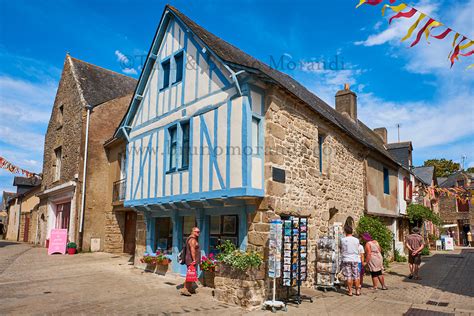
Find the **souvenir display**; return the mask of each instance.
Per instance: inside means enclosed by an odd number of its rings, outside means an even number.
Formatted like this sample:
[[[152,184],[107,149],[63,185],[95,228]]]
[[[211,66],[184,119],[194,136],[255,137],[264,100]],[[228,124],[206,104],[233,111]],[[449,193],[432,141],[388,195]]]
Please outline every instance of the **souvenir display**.
[[[329,235],[319,239],[317,243],[317,254],[316,271],[317,275],[316,277],[317,287],[325,290],[328,288],[335,289],[334,285],[340,283],[337,278],[337,274],[340,269],[340,249],[339,251],[340,240],[343,235],[341,223],[335,223],[329,230]]]
[[[273,220],[275,221],[270,222],[269,248],[269,254],[268,273],[269,277],[274,278],[279,278],[281,275],[281,262],[282,240],[282,221],[278,220]],[[285,251],[286,253],[291,251]]]
[[[308,222],[307,218],[293,217],[289,217],[283,220],[284,234],[282,239],[283,241],[283,258],[282,262],[283,266],[283,272],[282,285],[288,287],[286,296],[289,296],[289,287],[298,287],[296,297],[291,299],[287,297],[287,300],[292,300],[300,304],[303,299],[312,300],[308,297],[300,295],[300,288],[302,281],[305,281],[307,277],[307,226]]]

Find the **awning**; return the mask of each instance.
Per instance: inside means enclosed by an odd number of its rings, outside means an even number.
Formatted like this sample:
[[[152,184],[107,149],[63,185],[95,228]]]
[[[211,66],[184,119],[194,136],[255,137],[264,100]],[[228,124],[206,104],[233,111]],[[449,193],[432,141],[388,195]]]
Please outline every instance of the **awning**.
[[[447,225],[443,225],[442,228],[459,227],[458,226],[457,224],[445,224]]]

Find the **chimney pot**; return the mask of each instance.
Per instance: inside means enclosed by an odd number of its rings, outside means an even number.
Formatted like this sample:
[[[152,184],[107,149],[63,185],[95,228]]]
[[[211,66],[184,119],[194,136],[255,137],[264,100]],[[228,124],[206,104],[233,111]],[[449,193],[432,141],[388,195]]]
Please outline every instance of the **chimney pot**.
[[[350,90],[350,87],[348,83],[346,83],[343,90],[338,91],[335,96],[335,108],[339,113],[348,115],[351,119],[357,122],[357,96],[354,92]]]
[[[384,127],[380,127],[382,128],[376,128],[373,130],[382,140],[384,145],[387,144],[387,129]]]

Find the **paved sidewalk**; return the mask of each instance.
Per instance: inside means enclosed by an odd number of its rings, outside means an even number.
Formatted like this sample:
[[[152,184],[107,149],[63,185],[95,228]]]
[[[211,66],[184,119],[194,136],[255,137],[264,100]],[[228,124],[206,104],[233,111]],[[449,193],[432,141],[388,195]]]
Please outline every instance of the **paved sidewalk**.
[[[234,306],[218,302],[212,298],[212,289],[201,288],[197,295],[190,298],[180,296],[175,288],[183,281],[179,278],[165,277],[142,272],[129,264],[127,257],[101,253],[91,253],[72,256],[62,255],[47,256],[45,248],[33,248],[29,245],[0,241],[0,314],[118,314],[157,314],[161,315],[182,314],[205,315],[240,315],[244,314],[257,315],[274,315],[270,312],[258,310],[248,312]],[[361,297],[349,297],[343,293],[329,292],[325,293],[305,288],[305,293],[314,297],[314,303],[305,302],[298,307],[291,305],[287,313],[279,312],[277,314],[294,315],[402,315],[437,315],[455,314],[460,315],[474,315],[474,250],[463,250],[463,252],[437,254],[425,259],[421,272],[422,280],[418,282],[406,279],[408,268],[407,264],[393,264],[386,274],[387,291],[373,291],[365,287]],[[370,278],[366,277],[364,285],[369,286]]]

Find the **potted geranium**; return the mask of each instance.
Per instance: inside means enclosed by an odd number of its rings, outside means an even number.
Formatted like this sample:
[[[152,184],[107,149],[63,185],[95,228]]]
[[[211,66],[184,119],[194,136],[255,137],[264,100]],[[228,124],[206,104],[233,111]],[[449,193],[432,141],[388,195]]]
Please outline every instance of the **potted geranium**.
[[[77,250],[77,244],[73,242],[69,242],[68,244],[67,242],[67,251],[69,255],[73,255],[76,254]]]
[[[156,259],[156,255],[152,254],[144,253],[143,257],[140,260],[140,262],[146,264],[146,266],[145,271],[152,272],[155,270],[157,263]]]
[[[203,272],[203,286],[214,288],[214,286],[215,270],[217,265],[217,261],[214,257],[214,253],[210,253],[208,257],[204,256],[201,258],[201,262],[200,267]]]

